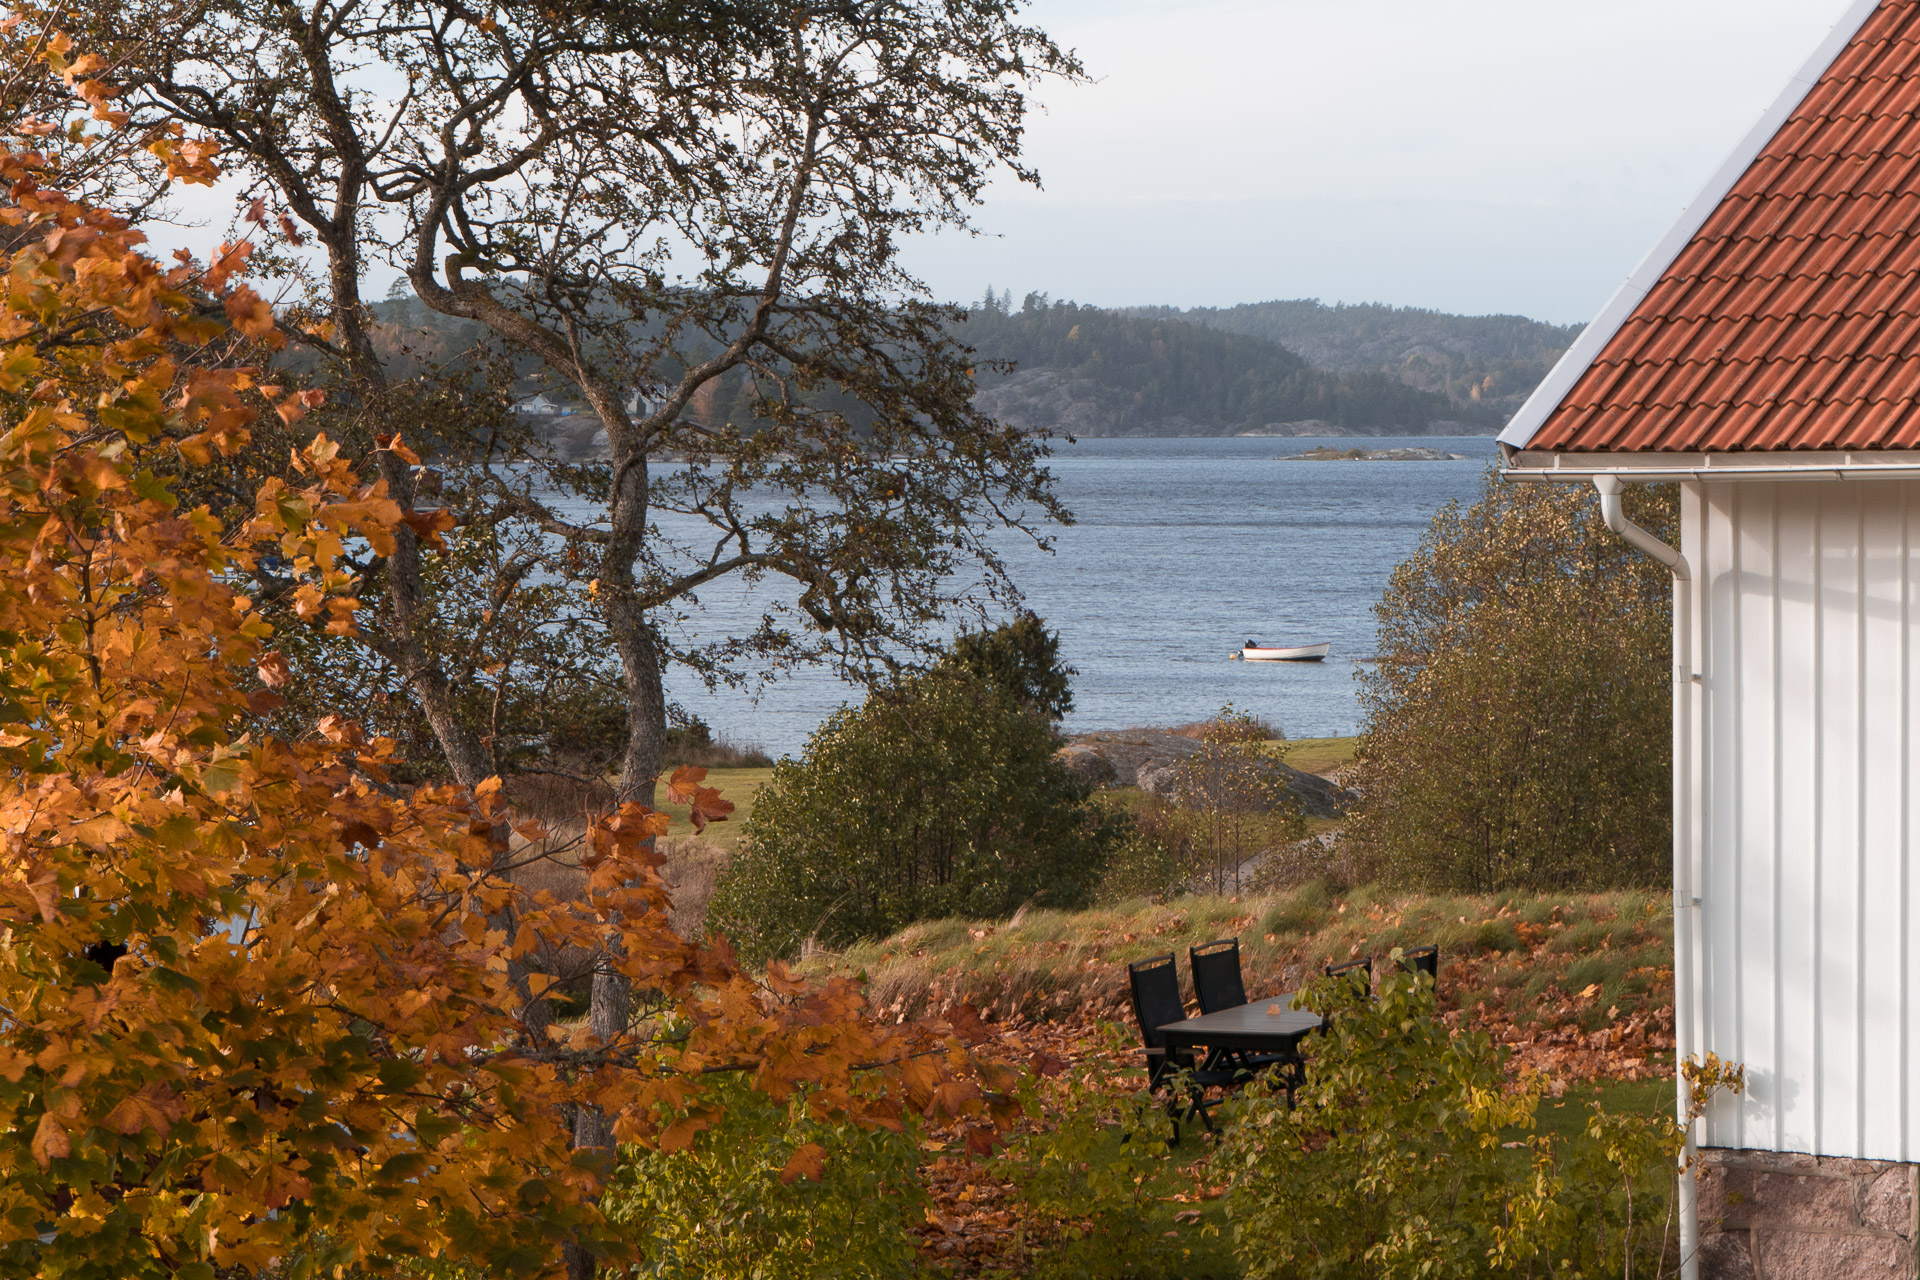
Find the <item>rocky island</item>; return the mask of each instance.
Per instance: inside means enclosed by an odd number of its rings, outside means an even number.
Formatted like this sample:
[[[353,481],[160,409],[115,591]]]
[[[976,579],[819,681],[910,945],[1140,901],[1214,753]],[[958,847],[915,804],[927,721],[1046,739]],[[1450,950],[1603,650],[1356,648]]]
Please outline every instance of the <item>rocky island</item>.
[[[1327,461],[1333,460],[1398,461],[1436,461],[1465,460],[1466,456],[1428,447],[1403,447],[1380,449],[1351,448],[1343,450],[1324,446],[1289,456],[1285,460]]]

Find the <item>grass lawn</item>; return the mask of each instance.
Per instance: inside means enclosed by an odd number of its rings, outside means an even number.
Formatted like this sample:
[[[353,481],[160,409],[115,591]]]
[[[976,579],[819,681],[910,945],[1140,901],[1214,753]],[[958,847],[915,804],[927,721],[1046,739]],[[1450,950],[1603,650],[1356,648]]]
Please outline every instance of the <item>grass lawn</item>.
[[[702,838],[731,851],[739,845],[744,824],[752,812],[757,793],[770,779],[773,771],[771,767],[749,767],[745,768],[712,768],[707,774],[705,785],[718,788],[723,798],[734,803],[735,809],[726,822],[709,825]],[[672,834],[677,837],[686,834],[689,810],[686,806],[666,804],[660,807],[674,819],[675,825]]]
[[[1558,1137],[1569,1137],[1583,1129],[1590,1104],[1598,1100],[1608,1111],[1649,1116],[1674,1114],[1676,1105],[1675,1085],[1669,1078],[1637,1081],[1609,1081],[1570,1088],[1562,1098],[1543,1099],[1537,1114],[1538,1132]]]
[[[1285,762],[1292,767],[1309,773],[1326,774],[1347,764],[1354,759],[1359,739],[1355,737],[1305,738],[1288,740],[1283,743]]]

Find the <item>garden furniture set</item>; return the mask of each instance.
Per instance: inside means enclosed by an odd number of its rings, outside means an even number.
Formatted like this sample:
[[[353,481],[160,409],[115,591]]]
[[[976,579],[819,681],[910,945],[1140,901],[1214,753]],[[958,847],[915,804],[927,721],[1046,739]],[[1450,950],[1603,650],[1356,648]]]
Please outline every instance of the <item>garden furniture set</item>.
[[[1261,1001],[1249,1001],[1245,990],[1237,937],[1191,947],[1188,955],[1200,1015],[1188,1018],[1180,991],[1175,955],[1170,951],[1128,965],[1132,1001],[1147,1057],[1150,1092],[1168,1091],[1167,1111],[1173,1122],[1172,1144],[1178,1145],[1181,1123],[1197,1116],[1209,1131],[1213,1130],[1207,1091],[1235,1089],[1264,1074],[1272,1073],[1292,1101],[1305,1072],[1299,1045],[1306,1035],[1323,1027],[1321,1016],[1293,1007],[1294,992]],[[1371,994],[1371,956],[1323,968],[1328,978],[1347,977]],[[1437,980],[1438,947],[1425,946],[1401,954],[1399,964]]]

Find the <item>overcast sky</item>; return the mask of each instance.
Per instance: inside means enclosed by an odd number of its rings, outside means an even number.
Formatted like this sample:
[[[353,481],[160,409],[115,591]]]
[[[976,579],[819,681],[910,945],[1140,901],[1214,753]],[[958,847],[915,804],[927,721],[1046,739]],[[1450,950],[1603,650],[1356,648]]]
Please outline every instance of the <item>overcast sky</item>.
[[[1034,0],[1029,17],[1083,57],[1090,82],[1044,85],[1026,142],[1045,189],[996,183],[978,217],[988,237],[935,236],[909,246],[909,261],[944,300],[976,300],[988,285],[1100,305],[1221,305],[1278,298],[1373,301],[1467,313],[1512,312],[1560,322],[1589,320],[1822,40],[1849,0]],[[177,193],[190,227],[154,230],[162,249],[181,242],[204,254],[226,229],[235,197],[226,187]],[[395,273],[377,265],[371,283],[377,297]]]
[[[1033,18],[1083,57],[1095,82],[1047,89],[1027,142],[1046,187],[996,186],[980,218],[995,239],[940,238],[913,248],[911,259],[942,297],[977,298],[988,284],[1097,304],[1221,305],[1274,298],[1379,301],[1468,313],[1510,312],[1563,322],[1589,319],[1693,196],[1849,6],[1837,0],[1036,0]]]

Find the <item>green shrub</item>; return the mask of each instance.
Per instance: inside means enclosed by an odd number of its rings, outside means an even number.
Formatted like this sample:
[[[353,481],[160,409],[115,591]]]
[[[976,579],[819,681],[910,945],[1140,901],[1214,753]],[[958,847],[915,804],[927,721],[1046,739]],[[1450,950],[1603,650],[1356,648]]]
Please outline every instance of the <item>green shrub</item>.
[[[1435,1016],[1431,980],[1393,970],[1370,1001],[1345,985],[1323,982],[1308,990],[1305,1003],[1329,1018],[1329,1032],[1306,1041],[1307,1079],[1291,1109],[1280,1096],[1253,1096],[1235,1105],[1221,1156],[1238,1250],[1248,1279],[1439,1280],[1496,1275],[1598,1278],[1656,1274],[1666,1243],[1666,1209],[1682,1134],[1671,1118],[1608,1114],[1595,1104],[1583,1131],[1565,1140],[1533,1133],[1540,1094],[1538,1081],[1511,1092],[1504,1079],[1503,1056],[1484,1035],[1459,1032]]]
[[[1377,609],[1379,663],[1360,678],[1365,721],[1358,782],[1367,799],[1347,830],[1353,856],[1364,870],[1425,891],[1497,892],[1508,889],[1618,888],[1663,883],[1670,862],[1670,578],[1667,570],[1603,527],[1591,493],[1574,486],[1505,484],[1490,475],[1483,498],[1468,511],[1451,504],[1436,516],[1418,551],[1397,569]],[[1671,532],[1678,508],[1672,491],[1635,488],[1627,496],[1629,514],[1656,532]]]
[[[753,962],[793,953],[809,937],[831,947],[886,934],[918,920],[943,916],[1004,917],[1026,902],[1074,908],[1088,902],[1126,820],[1091,801],[1091,790],[1057,760],[1050,722],[995,686],[950,670],[913,678],[832,717],[811,737],[802,758],[783,760],[757,798],[739,853],[721,880],[707,916]]]
[[[1142,1087],[1136,1094],[1114,1094],[1108,1064],[1092,1059],[1048,1084],[1028,1101],[1030,1112],[1040,1122],[1022,1133],[995,1157],[995,1173],[1013,1183],[1021,1213],[1017,1275],[1023,1280],[1158,1280],[1192,1275],[1188,1245],[1167,1231],[1170,1217],[1160,1198],[1181,1173],[1176,1155],[1162,1139],[1170,1131],[1161,1103],[1144,1090],[1145,1073],[1136,1073]],[[1126,1030],[1108,1025],[1109,1051],[1124,1061],[1137,1054],[1137,1040]]]
[[[1173,805],[1147,796],[1127,815],[1122,836],[1112,848],[1097,897],[1104,903],[1120,903],[1135,899],[1165,900],[1182,892],[1200,865],[1190,834]]]
[[[1039,616],[1027,611],[1010,623],[979,632],[965,631],[956,636],[944,664],[949,670],[960,672],[1000,689],[1022,705],[1057,722],[1073,709],[1069,678],[1077,672],[1060,661],[1058,634],[1047,630]]]
[[[897,1133],[811,1119],[803,1095],[781,1105],[742,1085],[727,1092],[724,1116],[685,1150],[669,1153],[628,1148],[603,1200],[606,1212],[640,1256],[630,1275],[653,1280],[887,1280],[918,1274],[919,1252],[906,1227],[923,1219],[927,1200],[918,1178],[919,1149],[911,1126]]]

